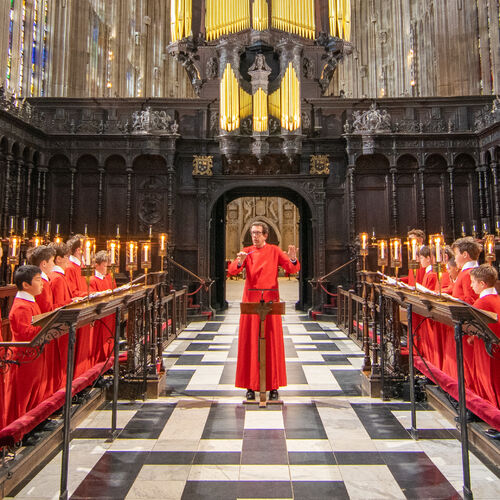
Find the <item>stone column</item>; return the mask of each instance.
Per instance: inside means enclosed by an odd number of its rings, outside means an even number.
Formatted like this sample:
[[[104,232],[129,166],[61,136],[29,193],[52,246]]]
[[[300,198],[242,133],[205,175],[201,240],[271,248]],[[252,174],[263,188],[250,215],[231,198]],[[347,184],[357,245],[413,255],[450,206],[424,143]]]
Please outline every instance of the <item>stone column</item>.
[[[171,152],[166,155],[167,159],[167,231],[169,238],[169,243],[175,244],[174,224],[175,202],[175,168],[174,161],[175,153]]]
[[[127,177],[127,194],[126,217],[126,233],[128,238],[130,233],[131,223],[131,214],[132,192],[132,182],[133,170],[130,166],[126,169]]]
[[[477,167],[476,170],[478,181],[478,193],[479,207],[480,217],[481,221],[483,219],[485,215],[484,204],[484,187],[483,182],[482,167]]]
[[[491,161],[490,168],[492,176],[493,186],[493,213],[496,220],[500,215],[499,195],[498,184],[498,162]]]
[[[425,168],[422,164],[418,166],[417,174],[418,184],[417,198],[418,200],[418,215],[417,219],[419,225],[425,233],[426,231],[426,212],[425,189]]]
[[[78,170],[74,167],[70,167],[71,180],[70,183],[70,195],[69,218],[69,235],[73,234],[73,223],[75,204],[75,177]]]
[[[32,194],[31,190],[32,184],[32,176],[34,165],[32,161],[28,161],[26,164],[27,171],[26,190],[26,206],[24,212],[25,216],[28,217],[28,221],[30,220],[32,215],[31,212],[31,200]]]
[[[394,166],[392,166],[389,171],[391,178],[391,230],[391,234],[395,236],[398,234],[398,218],[399,220],[397,197],[397,168]]]
[[[97,228],[97,232],[98,238],[101,234],[102,223],[103,201],[103,189],[105,170],[103,167],[99,167],[98,170],[99,175],[98,184],[98,195]]]
[[[19,218],[21,211],[21,202],[23,182],[24,165],[24,161],[21,159],[17,159],[16,164],[17,162],[17,172],[15,196],[15,214],[16,218]]]
[[[457,239],[456,238],[456,231],[455,208],[454,185],[454,166],[449,166],[447,170],[448,174],[449,197],[450,203],[449,202],[450,223],[453,240]]]
[[[13,161],[13,157],[11,154],[7,154],[5,160],[5,174],[4,195],[3,206],[4,204],[3,215],[3,227],[4,231],[3,234],[5,235],[7,234],[9,211],[10,213],[10,201],[11,181],[11,166]]]
[[[348,191],[349,213],[349,237],[350,243],[354,243],[356,236],[356,213],[355,190],[355,165],[349,165],[347,169],[347,181]]]

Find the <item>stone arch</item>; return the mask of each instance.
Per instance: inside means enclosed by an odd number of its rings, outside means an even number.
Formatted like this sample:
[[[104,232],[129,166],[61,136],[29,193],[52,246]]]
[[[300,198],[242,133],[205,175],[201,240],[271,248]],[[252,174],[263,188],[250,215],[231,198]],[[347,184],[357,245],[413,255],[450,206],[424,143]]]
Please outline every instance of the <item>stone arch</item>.
[[[274,231],[278,242],[279,246],[282,240],[281,231],[273,221],[267,217],[263,216],[259,216],[258,219],[265,223],[269,226],[270,230]],[[249,220],[245,225],[242,230],[240,236],[240,245],[243,246],[244,244],[244,239],[252,224],[255,220]]]
[[[115,154],[107,157],[104,163],[105,170],[111,172],[117,172],[123,171],[125,174],[126,166],[126,159],[120,155]]]
[[[425,167],[426,171],[433,171],[437,172],[439,171],[446,170],[447,166],[447,162],[445,158],[440,154],[433,153],[426,156],[425,161]]]
[[[456,168],[463,169],[475,169],[476,167],[476,162],[474,158],[470,155],[466,153],[460,153],[455,156],[454,161],[454,165]]]
[[[396,161],[396,166],[398,170],[398,171],[403,170],[416,170],[418,167],[418,161],[416,157],[410,154],[405,153],[398,157]]]
[[[86,171],[97,171],[98,167],[98,161],[96,157],[90,154],[84,154],[77,159],[76,163],[76,167],[79,172]]]
[[[381,169],[389,169],[390,165],[390,161],[386,156],[382,154],[376,153],[377,154],[365,155],[361,155],[357,157],[355,161],[355,166],[357,175],[366,171],[376,171],[380,172]]]

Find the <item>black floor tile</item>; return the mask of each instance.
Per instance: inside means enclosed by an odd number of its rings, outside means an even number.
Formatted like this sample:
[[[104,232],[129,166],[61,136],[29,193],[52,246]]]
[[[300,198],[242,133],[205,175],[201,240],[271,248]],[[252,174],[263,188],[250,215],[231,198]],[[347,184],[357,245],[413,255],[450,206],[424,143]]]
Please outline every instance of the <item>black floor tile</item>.
[[[193,464],[203,465],[201,464],[210,465],[239,465],[241,461],[241,452],[197,452],[194,457]]]
[[[79,428],[72,431],[71,436],[72,439],[106,439],[110,437],[111,429],[111,421],[109,428]],[[122,429],[116,429],[119,431]]]
[[[379,452],[349,452],[334,452],[336,460],[339,465],[384,465],[385,463],[382,456]]]
[[[214,340],[215,336],[215,334],[213,334],[201,333],[197,335],[194,340],[201,340],[205,341]]]
[[[289,338],[285,338],[284,341],[285,357],[288,358],[296,358],[298,357],[295,346],[293,340]]]
[[[326,333],[311,333],[309,336],[313,341],[328,340],[328,335],[327,337]]]
[[[180,452],[158,451],[151,451],[145,460],[145,465],[188,465],[192,464],[195,456],[196,452]]]
[[[347,357],[348,356],[342,355],[328,355],[322,354],[323,359],[324,357],[325,364],[330,365],[351,365],[351,363]]]
[[[351,405],[371,438],[374,439],[409,439],[410,435],[392,413],[388,405],[367,403],[365,404],[353,404]]]
[[[218,331],[221,325],[221,323],[219,322],[207,322],[204,326],[200,331],[218,332],[216,331]]]
[[[316,481],[312,482],[304,481],[297,481],[292,482],[293,496],[294,500],[349,500],[349,496],[346,487],[342,481]]]
[[[174,393],[183,393],[190,381],[195,371],[196,370],[168,370],[166,376],[166,387],[165,392],[161,395],[170,395]]]
[[[283,415],[285,427],[286,439],[326,439],[327,436],[315,404],[302,404],[300,405],[285,405],[283,408]]]
[[[445,499],[460,498],[451,484],[426,454],[422,452],[384,452],[380,454],[400,487],[408,498]]]
[[[332,341],[333,342],[323,343],[316,343],[314,344],[319,351],[340,351],[339,347]]]
[[[149,453],[150,452],[106,452],[101,458],[75,491],[71,498],[73,499],[112,498],[125,498],[127,494],[137,477]]]
[[[202,439],[243,439],[243,433],[245,409],[243,405],[223,404],[214,403],[211,407],[202,435]]]
[[[240,481],[236,483],[237,491],[237,498],[265,498],[269,499],[276,498],[292,498],[292,492],[291,483],[288,481]]]
[[[203,355],[181,355],[178,359],[175,364],[176,366],[183,365],[201,365],[202,361]]]
[[[417,423],[418,435],[419,439],[460,439],[460,432],[456,429],[422,429],[418,428],[418,415],[417,418]]]
[[[135,415],[129,421],[120,434],[118,439],[158,439],[172,413],[175,408],[176,404],[168,403],[161,405],[146,405],[137,411]]]
[[[244,431],[241,459],[241,464],[271,464],[275,465],[280,464],[288,464],[288,458],[286,448],[285,434],[283,430],[277,429],[248,429]]]
[[[222,500],[234,500],[237,498],[236,485],[234,481],[187,481],[181,498],[183,500],[215,500],[213,499]]]
[[[336,461],[335,456],[332,452],[319,452],[288,452],[288,456],[290,465],[336,465]]]
[[[332,370],[332,373],[340,386],[345,396],[361,396],[361,374],[360,370]]]
[[[209,343],[203,343],[199,342],[195,343],[192,342],[188,347],[187,345],[186,351],[208,351],[210,347],[213,344]]]
[[[323,332],[323,328],[317,323],[311,322],[304,322],[303,325],[306,331],[309,332]]]
[[[226,360],[219,382],[221,384],[229,384],[234,385],[235,381],[236,373],[236,362],[227,362]]]

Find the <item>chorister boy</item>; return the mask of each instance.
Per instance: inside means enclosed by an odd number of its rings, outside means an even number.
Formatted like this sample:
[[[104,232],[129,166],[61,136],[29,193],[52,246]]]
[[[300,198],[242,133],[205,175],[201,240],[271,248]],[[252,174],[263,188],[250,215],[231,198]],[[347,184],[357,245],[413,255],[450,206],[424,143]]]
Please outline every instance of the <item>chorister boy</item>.
[[[84,236],[80,234],[77,234],[66,242],[70,252],[68,266],[66,270],[66,275],[72,296],[73,297],[82,297],[87,295],[87,287],[85,277],[81,274],[82,258],[82,244]]]
[[[36,266],[40,268],[41,275],[43,282],[43,290],[41,294],[36,297],[36,301],[39,306],[42,313],[48,312],[54,309],[53,300],[53,296],[50,284],[49,274],[52,272],[54,265],[55,250],[49,246],[42,245],[37,247],[36,247],[29,250],[27,255],[29,264]]]
[[[51,312],[54,308],[53,294],[48,275],[52,272],[54,265],[55,250],[49,246],[42,245],[29,250],[27,255],[29,264],[39,267],[43,283],[43,289],[41,294],[36,297],[36,301],[42,313]],[[53,341],[46,345],[44,351],[46,363],[45,364],[45,374],[42,383],[42,391],[54,392],[55,388],[55,381],[57,378],[57,373],[59,356],[57,342]]]
[[[432,291],[437,287],[438,281],[437,277],[437,273],[433,271],[432,264],[432,256],[430,248],[427,246],[422,246],[419,251],[419,258],[421,269],[425,270],[424,271],[421,284],[426,288]]]
[[[473,339],[475,388],[478,395],[492,403],[495,407],[500,408],[500,349],[496,345],[493,351],[493,357],[487,353],[483,340],[476,337],[469,337]],[[487,311],[493,312],[497,314],[498,320],[488,325],[495,335],[500,338],[500,298],[495,287],[498,279],[498,274],[495,268],[486,264],[475,268],[470,271],[471,285],[475,292],[480,297],[473,303],[474,307]]]
[[[42,314],[36,302],[35,297],[41,294],[44,285],[39,267],[26,265],[18,268],[14,275],[14,282],[18,290],[9,314],[10,327],[13,342],[30,342],[37,334],[41,328],[32,325],[33,317]],[[45,363],[43,354],[35,360],[18,366],[14,366],[11,380],[12,388],[9,409],[8,421],[12,421],[23,415],[42,401],[45,395],[41,389],[41,384],[44,374],[43,368]]]
[[[69,249],[65,243],[53,243],[49,246],[55,251],[54,266],[52,270],[49,274],[50,284],[52,291],[54,304],[54,308],[60,307],[71,303],[72,298],[70,289],[66,274],[66,270],[68,266]]]
[[[107,273],[108,263],[108,253],[104,250],[97,252],[95,257],[94,274],[90,279],[90,292],[97,292],[116,288],[116,284],[113,279],[111,275]]]
[[[114,314],[97,321],[94,325],[93,344],[92,355],[95,362],[105,361],[113,349],[110,340],[114,336],[115,320]],[[108,253],[104,250],[97,252],[95,259],[95,270],[94,275],[90,279],[90,292],[98,292],[116,288],[116,285],[111,275],[107,273],[108,259]]]
[[[479,266],[477,260],[482,249],[480,245],[474,241],[472,237],[465,237],[457,240],[452,244],[452,248],[457,266],[460,270],[453,287],[452,296],[458,298],[470,304],[474,303],[478,296],[471,287],[470,273],[471,269]]]

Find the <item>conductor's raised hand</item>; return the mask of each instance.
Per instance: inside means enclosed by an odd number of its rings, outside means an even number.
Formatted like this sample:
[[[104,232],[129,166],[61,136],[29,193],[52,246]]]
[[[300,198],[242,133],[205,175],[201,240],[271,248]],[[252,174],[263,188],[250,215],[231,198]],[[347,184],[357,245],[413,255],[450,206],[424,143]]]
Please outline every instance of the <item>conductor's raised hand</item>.
[[[237,257],[238,266],[242,266],[246,259],[248,254],[246,252],[242,251],[238,253],[236,259]]]
[[[288,256],[292,262],[297,260],[297,253],[298,249],[293,245],[289,245],[288,248]]]

